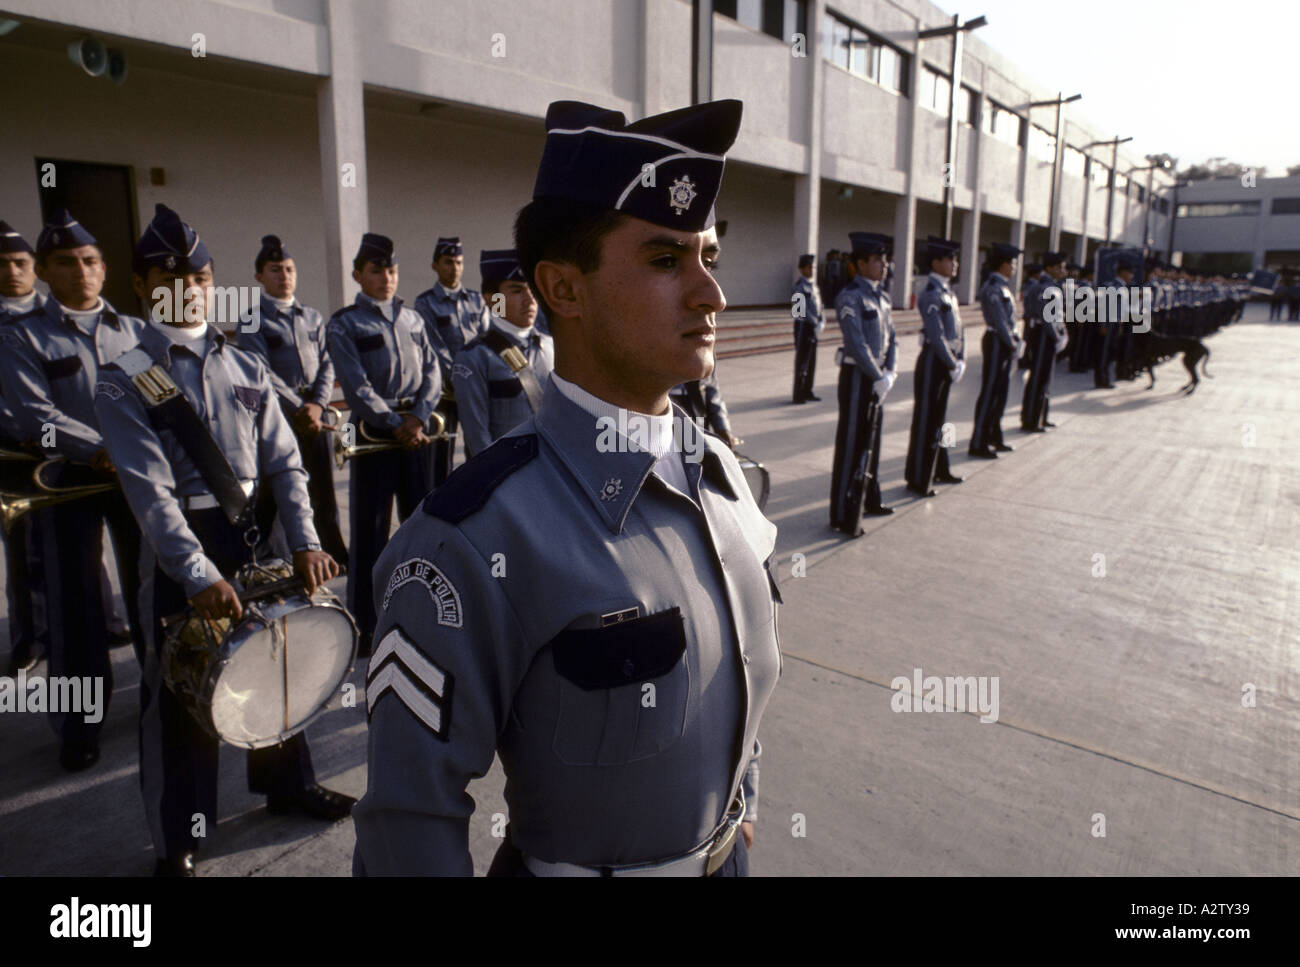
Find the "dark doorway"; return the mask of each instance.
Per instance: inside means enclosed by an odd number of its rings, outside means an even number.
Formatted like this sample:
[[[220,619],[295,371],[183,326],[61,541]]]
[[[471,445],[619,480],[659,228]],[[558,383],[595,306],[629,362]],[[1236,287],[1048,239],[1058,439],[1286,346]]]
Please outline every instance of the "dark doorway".
[[[136,316],[141,311],[131,283],[131,258],[138,235],[132,193],[131,169],[127,166],[98,164],[47,158],[36,158],[37,182],[40,196],[42,223],[47,222],[55,210],[66,207],[97,240],[108,268],[103,296],[119,312]]]

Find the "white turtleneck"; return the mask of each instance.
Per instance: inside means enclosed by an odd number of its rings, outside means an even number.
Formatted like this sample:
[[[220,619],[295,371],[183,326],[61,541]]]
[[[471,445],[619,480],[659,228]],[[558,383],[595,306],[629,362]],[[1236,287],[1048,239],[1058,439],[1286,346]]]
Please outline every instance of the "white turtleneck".
[[[491,324],[510,338],[526,346],[529,339],[534,330],[534,326],[518,327],[507,319],[493,315],[491,319]]]
[[[68,318],[86,335],[91,335],[104,307],[102,296],[90,310],[72,310],[60,302],[59,307],[63,315]]]
[[[295,300],[292,296],[286,299],[283,299],[268,295],[268,298],[280,309],[286,311],[290,309],[293,305]]]
[[[9,312],[15,314],[25,313],[34,308],[37,294],[34,289],[25,296],[15,297],[0,296],[0,305]]]
[[[393,298],[383,301],[375,300],[361,292],[361,297],[367,302],[377,308],[388,321],[394,321],[395,315],[393,308]]]
[[[657,459],[651,471],[664,482],[686,496],[690,497],[690,487],[686,476],[680,451],[675,445],[673,433],[674,418],[671,404],[663,415],[645,414],[620,408],[593,395],[576,384],[566,380],[552,372],[551,377],[559,391],[571,401],[598,419],[607,417],[613,420],[615,426],[642,423],[646,426],[649,445],[648,450]],[[626,444],[630,450],[645,450],[637,442],[629,439]],[[620,422],[620,411],[626,414]]]
[[[149,322],[158,331],[164,334],[176,345],[183,345],[202,356],[202,350],[195,345],[206,339],[208,327],[207,322],[188,326],[176,326],[156,321],[150,318]]]

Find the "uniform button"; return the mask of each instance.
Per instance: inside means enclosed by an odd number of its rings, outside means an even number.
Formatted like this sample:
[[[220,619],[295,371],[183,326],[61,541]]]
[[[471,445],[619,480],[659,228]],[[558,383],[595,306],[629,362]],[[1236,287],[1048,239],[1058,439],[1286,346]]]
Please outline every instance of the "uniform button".
[[[635,665],[632,659],[628,658],[623,661],[621,668],[625,678],[629,678],[633,677],[635,670]]]

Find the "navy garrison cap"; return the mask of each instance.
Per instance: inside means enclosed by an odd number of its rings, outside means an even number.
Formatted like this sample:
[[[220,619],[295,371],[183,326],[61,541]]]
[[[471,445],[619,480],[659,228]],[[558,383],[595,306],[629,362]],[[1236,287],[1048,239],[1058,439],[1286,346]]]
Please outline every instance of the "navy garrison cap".
[[[439,237],[436,242],[433,257],[435,261],[440,257],[446,255],[455,256],[464,254],[464,249],[459,237]]]
[[[960,249],[960,243],[937,236],[929,235],[926,241],[926,260],[942,259],[956,256]]]
[[[990,262],[996,264],[1001,262],[1014,259],[1022,253],[1023,249],[1007,243],[993,242],[990,247]]]
[[[157,203],[154,217],[137,243],[133,256],[132,269],[143,278],[151,267],[158,267],[166,271],[181,274],[200,270],[211,262],[208,250],[196,232],[180,219],[179,215],[165,205]]]
[[[508,281],[526,281],[514,249],[505,250],[482,250],[480,257],[480,269],[483,286]]]
[[[393,243],[391,239],[380,234],[365,232],[362,237],[359,248],[354,261],[372,262],[381,267],[389,267],[397,265],[398,261],[395,256]]]
[[[1130,253],[1121,252],[1116,256],[1116,269],[1126,269],[1132,271],[1136,271],[1138,267],[1138,259]]]
[[[1067,263],[1067,271],[1071,273],[1077,273],[1083,270],[1083,266],[1082,265],[1070,259]]]
[[[259,273],[267,262],[280,262],[293,257],[277,235],[264,235],[261,240],[261,247],[255,259],[255,270]]]
[[[36,250],[39,255],[43,256],[56,249],[70,249],[88,245],[96,245],[97,241],[72,215],[65,207],[56,211],[45,225],[38,238]]]
[[[815,254],[810,253],[801,255],[798,261],[798,266],[802,268],[802,267],[815,264],[816,258]]]
[[[1025,266],[1026,275],[1038,275],[1043,269],[1043,265],[1039,263],[1030,263]]]
[[[1063,252],[1055,251],[1048,251],[1043,254],[1042,259],[1042,264],[1049,267],[1062,264],[1067,261],[1067,257]]]
[[[21,252],[35,255],[34,251],[27,241],[5,221],[0,220],[0,253],[16,253]]]
[[[881,254],[888,255],[892,253],[893,240],[891,236],[877,233],[865,232],[849,232],[851,251],[854,255],[868,255]]]
[[[555,101],[549,106],[546,118],[547,137],[532,198],[568,200],[614,210],[668,228],[692,232],[704,231],[715,223],[714,203],[720,189],[727,151],[733,144],[739,128],[743,104],[736,99],[704,103],[627,123],[623,113],[576,101]]]

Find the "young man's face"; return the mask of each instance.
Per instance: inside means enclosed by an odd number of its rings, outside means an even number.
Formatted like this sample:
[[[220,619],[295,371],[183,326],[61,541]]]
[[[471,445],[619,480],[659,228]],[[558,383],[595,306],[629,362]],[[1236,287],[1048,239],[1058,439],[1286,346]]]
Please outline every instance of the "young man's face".
[[[932,261],[932,272],[938,275],[942,278],[953,278],[956,272],[957,260],[953,255],[942,259],[937,259]]]
[[[99,298],[106,274],[106,268],[99,249],[92,244],[70,249],[55,249],[47,254],[38,269],[39,277],[49,286],[52,297],[69,309],[82,310],[93,308]]]
[[[504,298],[503,315],[506,321],[519,328],[526,328],[533,325],[537,314],[537,303],[527,283],[519,281],[506,281],[501,284],[496,294]],[[496,302],[494,297],[489,303]]]
[[[206,324],[209,297],[214,278],[211,261],[199,270],[184,272],[171,271],[152,265],[143,279],[137,274],[133,276],[133,289],[147,308],[149,318],[162,323],[183,327]],[[178,278],[181,282],[183,293],[181,306],[175,306],[175,289]]]
[[[360,271],[354,269],[353,276],[366,296],[376,301],[385,302],[393,298],[398,288],[398,266],[394,264],[390,266],[381,266],[375,262],[368,260]]]
[[[441,255],[434,261],[433,266],[444,288],[453,289],[460,285],[464,266],[464,260],[463,255]]]
[[[856,259],[857,271],[873,282],[880,282],[884,277],[887,270],[887,257],[883,254],[877,253],[869,256],[865,259]]]
[[[296,290],[296,267],[292,257],[281,261],[269,261],[264,264],[261,272],[257,273],[255,277],[266,293],[273,298],[284,299],[290,299]]]
[[[1052,278],[1059,281],[1065,278],[1066,274],[1066,266],[1063,264],[1044,266],[1044,271]]]
[[[643,396],[656,396],[683,382],[705,378],[713,371],[717,313],[725,308],[726,300],[714,274],[720,249],[715,228],[700,232],[674,230],[629,217],[604,237],[599,269],[577,277],[575,296],[582,314],[581,337],[606,378],[628,387]]]
[[[12,252],[10,253],[0,253],[0,296],[15,298],[26,297],[32,290],[36,279],[34,256],[25,252]]]
[[[1010,279],[1015,270],[1015,264],[1014,260],[1006,260],[998,264],[995,269],[997,273],[1005,278]]]
[[[800,265],[799,270],[800,274],[805,278],[809,279],[813,278],[815,267],[812,263]]]

